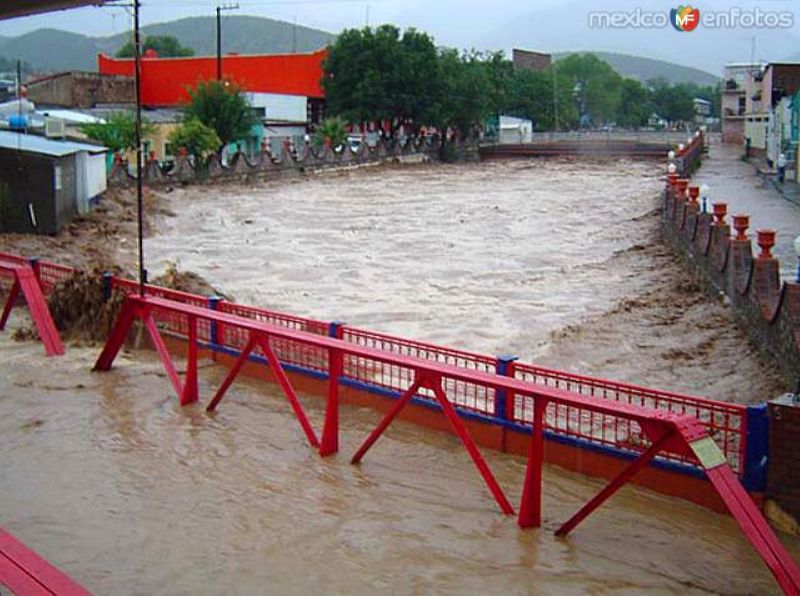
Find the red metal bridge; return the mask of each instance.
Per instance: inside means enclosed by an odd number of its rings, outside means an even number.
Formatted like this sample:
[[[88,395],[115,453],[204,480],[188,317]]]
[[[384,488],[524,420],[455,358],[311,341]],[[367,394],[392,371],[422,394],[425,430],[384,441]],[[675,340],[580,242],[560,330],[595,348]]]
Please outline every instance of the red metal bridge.
[[[309,444],[324,456],[337,452],[342,391],[354,390],[395,400],[388,413],[351,458],[359,463],[396,417],[409,407],[422,407],[441,419],[457,434],[502,513],[511,514],[515,511],[477,447],[476,434],[480,426],[502,429],[503,449],[523,435],[528,460],[518,515],[520,527],[538,527],[541,523],[542,466],[548,451],[545,444],[613,454],[617,463],[602,472],[612,481],[556,532],[565,536],[627,482],[660,469],[674,478],[707,479],[721,503],[727,507],[786,593],[799,593],[799,569],[772,532],[742,483],[749,484],[762,472],[751,455],[753,428],[762,423],[754,410],[741,406],[560,372],[516,362],[512,357],[494,358],[354,328],[340,323],[327,323],[147,285],[142,297],[137,283],[108,275],[105,280],[108,295],[116,291],[129,295],[95,368],[108,371],[133,325],[141,321],[160,357],[172,385],[182,404],[198,402],[197,361],[201,350],[230,360],[231,370],[207,406],[215,410],[246,363],[265,363],[279,383]],[[296,386],[301,378],[313,378],[328,387],[325,421],[318,436],[297,398]],[[42,289],[47,291],[71,273],[70,269],[42,261],[36,267]],[[171,357],[177,346],[186,350],[186,374],[182,379]]]

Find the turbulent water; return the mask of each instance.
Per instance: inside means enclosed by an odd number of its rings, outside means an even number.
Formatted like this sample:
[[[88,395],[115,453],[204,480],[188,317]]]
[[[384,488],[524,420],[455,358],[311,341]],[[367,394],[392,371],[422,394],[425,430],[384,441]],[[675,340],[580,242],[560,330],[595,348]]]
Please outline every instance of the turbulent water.
[[[285,400],[269,385],[238,380],[216,415],[207,415],[200,404],[180,409],[154,356],[147,352],[123,353],[112,373],[89,373],[99,348],[70,347],[65,358],[45,359],[38,343],[15,343],[4,333],[0,338],[0,523],[97,594],[369,594],[384,592],[403,594],[772,593],[777,585],[730,518],[635,487],[626,487],[565,541],[552,532],[600,488],[599,482],[549,466],[545,469],[543,529],[520,532],[513,518],[503,517],[455,437],[396,422],[357,468],[347,460],[379,418],[372,410],[343,408],[341,455],[322,460],[308,446]],[[250,188],[193,188],[175,191],[169,207],[179,215],[161,222],[160,233],[146,242],[151,272],[171,260],[201,274],[240,301],[490,353],[513,351],[527,359],[543,356],[567,364],[610,366],[624,378],[657,358],[637,344],[632,307],[619,308],[618,301],[654,290],[664,297],[648,342],[693,351],[690,334],[721,333],[727,322],[715,313],[708,328],[697,327],[714,308],[703,302],[683,303],[661,289],[674,271],[647,246],[655,226],[651,213],[660,183],[653,165],[622,162],[616,166],[553,161],[493,163],[476,166],[370,170]],[[728,378],[726,362],[743,374],[725,382],[740,385],[749,365],[730,340],[720,352],[726,360],[712,370],[684,359],[684,371],[656,365],[666,381]],[[486,450],[486,459],[513,503],[519,502],[525,460]],[[222,369],[204,364],[201,371],[201,401],[206,403],[221,380]],[[697,311],[690,328],[662,315],[674,307]],[[323,416],[321,399],[302,397],[317,429]],[[588,354],[578,349],[585,319],[595,320]],[[792,553],[800,553],[798,540],[785,538]],[[16,314],[11,326],[25,324]]]
[[[327,320],[344,320],[351,324],[485,352],[512,352],[529,359],[545,343],[550,332],[589,314],[606,311],[616,300],[638,290],[646,281],[615,265],[611,256],[645,239],[649,227],[630,223],[633,217],[652,210],[661,183],[654,165],[623,161],[619,167],[552,161],[486,163],[482,165],[362,171],[301,182],[235,190],[195,188],[180,192],[170,203],[177,216],[164,222],[161,233],[146,242],[150,267],[158,271],[169,261],[178,261],[180,267],[199,273],[240,301]]]

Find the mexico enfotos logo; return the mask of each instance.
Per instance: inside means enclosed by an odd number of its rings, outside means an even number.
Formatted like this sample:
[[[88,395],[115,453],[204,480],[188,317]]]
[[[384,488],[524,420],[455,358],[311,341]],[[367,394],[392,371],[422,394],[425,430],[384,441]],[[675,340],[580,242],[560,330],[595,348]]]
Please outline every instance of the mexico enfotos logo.
[[[689,5],[682,5],[669,11],[650,11],[639,8],[629,11],[593,11],[588,14],[588,24],[590,28],[623,29],[627,28],[644,29],[655,29],[671,27],[680,32],[690,32],[700,28],[716,29],[727,28],[758,29],[769,29],[792,28],[795,22],[794,14],[791,10],[777,11],[767,11],[758,7],[748,10],[735,7],[727,10],[713,11],[705,11]]]

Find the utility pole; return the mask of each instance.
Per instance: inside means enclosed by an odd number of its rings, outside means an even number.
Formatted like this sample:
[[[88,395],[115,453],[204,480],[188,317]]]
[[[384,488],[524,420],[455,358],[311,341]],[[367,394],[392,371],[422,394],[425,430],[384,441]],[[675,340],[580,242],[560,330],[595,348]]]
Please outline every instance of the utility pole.
[[[133,4],[134,16],[134,53],[136,108],[135,123],[135,134],[137,169],[137,213],[139,284],[140,295],[144,295],[145,291],[144,286],[146,282],[146,273],[144,259],[143,230],[143,174],[142,137],[142,109],[141,86],[141,45],[140,22],[140,0],[134,0]]]
[[[216,7],[217,45],[217,80],[222,80],[222,43],[221,20],[221,15],[222,11],[229,11],[239,9],[239,4],[227,4],[225,5],[220,5]]]

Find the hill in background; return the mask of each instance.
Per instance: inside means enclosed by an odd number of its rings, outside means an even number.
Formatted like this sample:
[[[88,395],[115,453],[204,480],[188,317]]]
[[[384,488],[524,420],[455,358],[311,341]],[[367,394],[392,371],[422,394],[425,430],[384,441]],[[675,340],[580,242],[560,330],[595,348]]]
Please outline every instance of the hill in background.
[[[662,78],[672,83],[694,83],[701,86],[713,86],[720,82],[720,78],[703,70],[687,67],[664,61],[631,55],[600,51],[592,52],[608,63],[622,76],[636,79],[643,83],[651,79]],[[556,60],[566,56],[571,53],[555,54]]]
[[[127,34],[97,38],[51,29],[42,29],[16,37],[0,37],[0,56],[13,60],[20,59],[30,64],[39,71],[50,72],[69,70],[97,70],[97,53],[113,54],[130,39]],[[241,16],[226,16],[223,20],[223,51],[245,54],[270,53],[310,52],[326,45],[334,36],[327,32],[266,18]],[[143,35],[174,35],[185,46],[192,48],[196,55],[214,55],[216,51],[216,19],[212,17],[196,17],[142,27]]]

